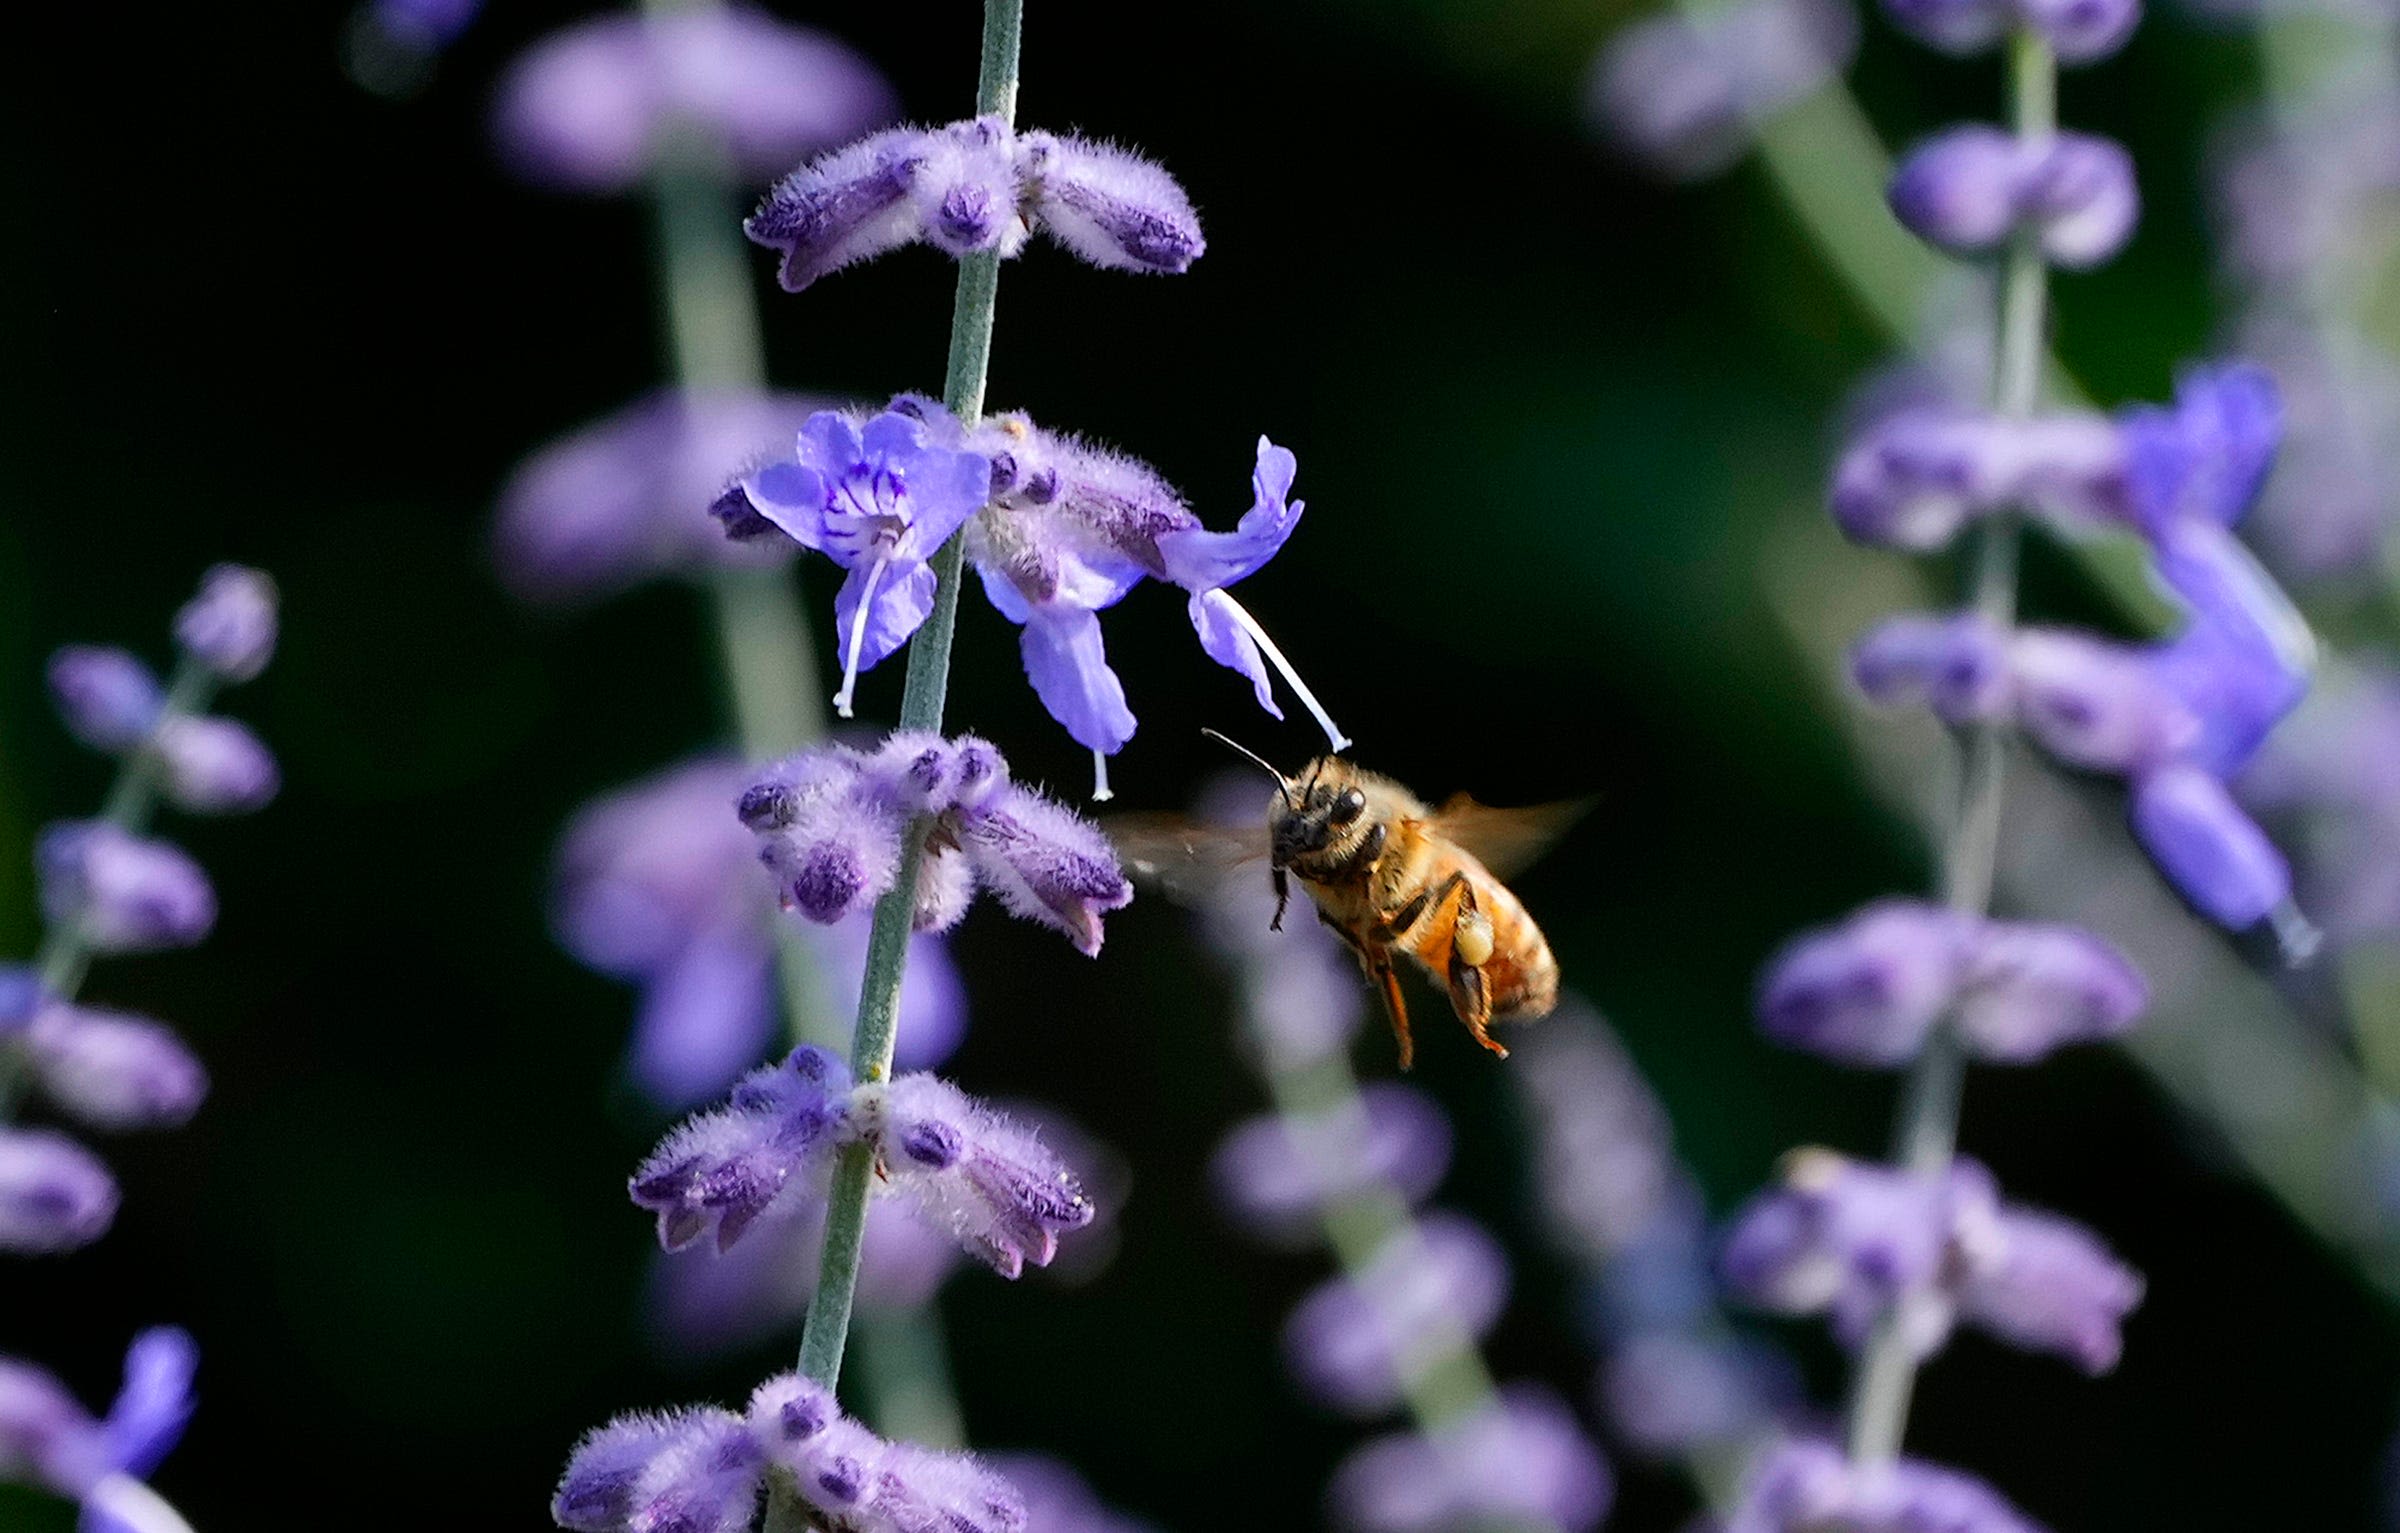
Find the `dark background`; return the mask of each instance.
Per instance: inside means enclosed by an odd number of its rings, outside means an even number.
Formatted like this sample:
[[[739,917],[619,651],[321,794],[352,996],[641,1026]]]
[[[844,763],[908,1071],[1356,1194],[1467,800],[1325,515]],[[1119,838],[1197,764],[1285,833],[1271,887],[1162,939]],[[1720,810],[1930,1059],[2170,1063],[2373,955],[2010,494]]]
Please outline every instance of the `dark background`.
[[[509,0],[478,21],[414,101],[370,98],[340,72],[338,8],[49,7],[50,41],[5,49],[7,275],[0,294],[0,952],[37,940],[23,847],[39,822],[94,806],[107,768],[64,741],[40,695],[41,658],[69,639],[163,651],[166,620],[208,562],[235,557],[273,570],[287,595],[285,646],[267,677],[229,699],[276,746],[289,787],[257,820],[175,825],[220,881],[222,926],[197,952],[102,964],[87,994],[175,1020],[211,1063],[216,1094],[190,1129],[107,1144],[128,1196],[114,1234],[75,1258],[0,1266],[0,1348],[49,1361],[97,1402],[133,1327],[174,1319],[203,1341],[202,1413],[158,1482],[201,1528],[547,1526],[543,1502],[574,1435],[621,1409],[743,1394],[783,1349],[699,1371],[660,1367],[637,1346],[635,1304],[650,1237],[621,1184],[658,1125],[612,1087],[630,997],[552,948],[541,901],[553,832],[578,801],[715,737],[719,713],[696,595],[669,584],[566,619],[530,616],[502,596],[485,558],[491,492],[519,454],[651,385],[661,368],[643,209],[529,192],[494,170],[483,129],[490,80],[521,44],[579,9]],[[1101,276],[1040,248],[1004,277],[991,396],[1147,456],[1221,526],[1243,507],[1253,437],[1294,446],[1311,517],[1286,555],[1242,591],[1381,770],[1502,803],[1597,792],[1604,804],[1522,887],[1578,986],[1627,1033],[1720,1210],[1797,1141],[1879,1145],[1888,1086],[1770,1050],[1746,1021],[1755,967],[1784,933],[1926,876],[1909,836],[1867,801],[1763,595],[1765,531],[1818,493],[1833,403],[1882,348],[1749,169],[1696,191],[1653,187],[1586,143],[1574,101],[1609,7],[1536,3],[1130,5],[1033,0],[1022,115],[1143,145],[1181,176],[1208,218],[1209,255],[1177,281]],[[1115,919],[1101,964],[982,909],[959,935],[975,1029],[951,1073],[977,1090],[1053,1099],[1123,1151],[1137,1179],[1116,1266],[1080,1291],[963,1276],[944,1300],[969,1422],[979,1445],[1052,1449],[1161,1526],[1310,1524],[1326,1470],[1360,1432],[1298,1404],[1276,1371],[1274,1329],[1321,1260],[1259,1254],[1208,1210],[1200,1172],[1220,1129],[1259,1105],[1180,915],[1153,902]],[[2102,1382],[1970,1339],[1927,1375],[1913,1442],[1976,1467],[2061,1529],[2369,1526],[2396,1365],[2391,1316],[2199,1140],[2117,1055],[2083,1052],[2036,1073],[1976,1078],[1966,1138],[2022,1196],[2087,1217],[2152,1277],[2121,1371]],[[2245,47],[2162,16],[2119,61],[2068,78],[2064,116],[2133,144],[2151,209],[2130,256],[2062,296],[2061,349],[2105,401],[2158,392],[2216,325],[2193,175],[2212,113],[2252,89]],[[1521,1254],[1518,1299],[1490,1347],[1498,1368],[1584,1396],[1591,1363],[1531,1230],[1502,1069],[1434,1028],[1418,1075],[1461,1119],[1449,1200],[1493,1220]],[[1286,760],[1315,748],[1305,719],[1275,729],[1195,647],[1175,596],[1145,591],[1109,617],[1109,642],[1143,725],[1114,774],[1128,806],[1175,807],[1223,763],[1196,735],[1211,722]],[[773,370],[783,384],[870,396],[939,381],[950,272],[914,250],[767,307]],[[975,70],[973,6],[782,7],[845,36],[890,72],[913,116],[961,114]],[[1020,681],[1011,629],[968,601],[951,714],[1071,793],[1087,768]],[[1871,19],[1857,82],[1887,140],[1995,109],[1992,67],[1934,61]],[[1671,1475],[1631,1472],[1615,1527],[1676,1527],[1686,1501]],[[1812,1327],[1793,1327],[1823,1399],[1840,1368]],[[45,1502],[0,1498],[0,1526],[64,1526]],[[897,708],[897,664],[864,683],[868,715]]]

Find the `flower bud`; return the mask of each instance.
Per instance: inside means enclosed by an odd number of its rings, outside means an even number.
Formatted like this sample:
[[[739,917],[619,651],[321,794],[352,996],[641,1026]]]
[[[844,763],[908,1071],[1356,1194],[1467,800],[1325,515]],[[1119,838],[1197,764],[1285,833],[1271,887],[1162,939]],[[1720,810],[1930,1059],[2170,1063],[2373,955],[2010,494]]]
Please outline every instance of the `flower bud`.
[[[154,726],[163,704],[163,693],[151,670],[127,651],[110,647],[75,645],[62,648],[50,658],[47,674],[53,700],[66,727],[81,743],[100,751],[120,755],[142,744]]]
[[[52,922],[75,925],[96,952],[117,953],[192,946],[209,934],[216,916],[215,895],[203,871],[183,852],[169,843],[137,837],[104,820],[57,823],[44,831],[36,849],[44,912]]]
[[[206,572],[199,593],[179,611],[174,625],[178,644],[227,682],[243,682],[258,676],[272,656],[278,633],[278,593],[272,580],[262,572],[238,565],[221,564]]]
[[[105,1165],[75,1142],[50,1131],[0,1130],[0,1251],[35,1254],[77,1249],[99,1238],[110,1226],[119,1202],[118,1188]]]
[[[166,792],[179,807],[194,814],[227,814],[252,812],[272,801],[280,787],[280,772],[274,757],[260,739],[244,725],[226,718],[178,715],[161,726],[154,744],[165,769]]]

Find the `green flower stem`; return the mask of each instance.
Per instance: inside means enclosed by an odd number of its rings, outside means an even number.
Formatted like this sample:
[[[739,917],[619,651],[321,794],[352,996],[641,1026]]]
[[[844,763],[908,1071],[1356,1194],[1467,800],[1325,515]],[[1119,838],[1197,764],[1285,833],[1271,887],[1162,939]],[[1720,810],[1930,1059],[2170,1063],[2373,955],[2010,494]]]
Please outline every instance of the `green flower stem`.
[[[837,1160],[829,1199],[819,1281],[809,1310],[799,1358],[802,1372],[831,1388],[838,1380],[849,1327],[873,1171],[872,1149],[853,1144]],[[895,1042],[896,1009],[913,912],[918,866],[930,825],[922,820],[908,827],[897,884],[876,905],[851,1056],[853,1076],[862,1083],[889,1079]],[[998,255],[985,252],[960,261],[945,387],[945,406],[965,425],[981,420],[996,298]],[[963,543],[956,535],[931,561],[939,582],[934,610],[911,641],[898,728],[906,730],[941,730],[963,562]],[[1023,0],[986,0],[977,112],[1013,121]]]
[[[1960,805],[1944,857],[1942,893],[1950,907],[1973,916],[1988,912],[1994,883],[2005,782],[2006,734],[1997,724],[1983,723],[1963,731]],[[1917,1360],[1907,1339],[1922,1308],[1939,1301],[1930,1291],[1907,1292],[1877,1326],[1857,1369],[1847,1422],[1848,1454],[1861,1465],[1887,1463],[1898,1453],[1913,1392]],[[1911,1172],[1936,1176],[1948,1168],[1955,1153],[1967,1059],[1948,1020],[1937,1025],[1906,1080],[1892,1151],[1893,1161]],[[2047,266],[2029,234],[2012,244],[2002,271],[1992,401],[1997,414],[2020,419],[2033,414],[2040,380],[2047,291]],[[2020,138],[2046,137],[2055,131],[2056,61],[2041,36],[2026,28],[2013,35],[2008,57],[2012,125]],[[2015,620],[2019,529],[2013,516],[1988,518],[1976,535],[1969,580],[1978,613],[2005,631]]]

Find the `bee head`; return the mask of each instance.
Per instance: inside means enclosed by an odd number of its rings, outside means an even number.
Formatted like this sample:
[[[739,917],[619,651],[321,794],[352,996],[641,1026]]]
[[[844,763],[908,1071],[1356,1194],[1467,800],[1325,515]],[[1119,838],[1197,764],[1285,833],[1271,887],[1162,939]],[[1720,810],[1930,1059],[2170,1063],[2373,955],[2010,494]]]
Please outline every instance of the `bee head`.
[[[1300,780],[1283,779],[1281,795],[1269,809],[1271,861],[1278,868],[1346,846],[1353,840],[1368,801],[1347,764],[1329,755],[1313,762]]]

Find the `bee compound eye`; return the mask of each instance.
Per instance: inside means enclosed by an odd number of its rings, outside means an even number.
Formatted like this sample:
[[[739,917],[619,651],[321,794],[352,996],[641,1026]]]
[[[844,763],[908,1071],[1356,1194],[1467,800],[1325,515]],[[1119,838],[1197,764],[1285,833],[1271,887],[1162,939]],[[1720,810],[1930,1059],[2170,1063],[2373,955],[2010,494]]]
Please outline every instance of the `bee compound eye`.
[[[1366,806],[1365,797],[1360,790],[1353,788],[1343,792],[1335,801],[1330,815],[1337,823],[1347,823],[1357,818]]]

